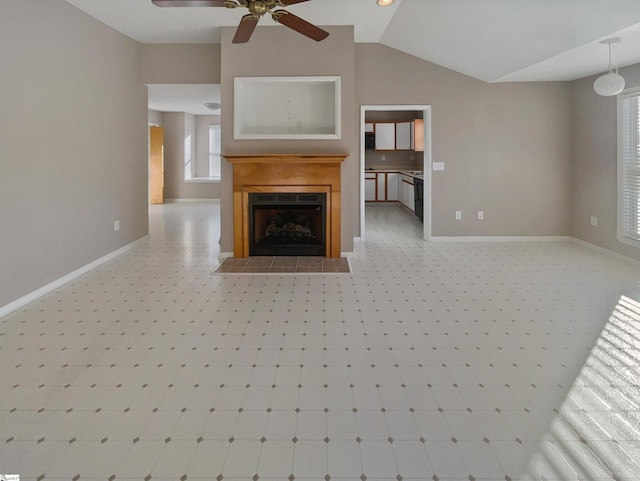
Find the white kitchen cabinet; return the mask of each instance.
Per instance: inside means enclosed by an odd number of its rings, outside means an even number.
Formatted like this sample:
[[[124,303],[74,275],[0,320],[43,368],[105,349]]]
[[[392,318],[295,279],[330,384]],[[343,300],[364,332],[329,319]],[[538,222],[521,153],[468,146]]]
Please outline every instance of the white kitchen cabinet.
[[[409,150],[424,151],[424,126],[422,118],[414,121],[406,121],[394,122],[390,121],[365,123],[365,133],[375,132],[375,150]]]
[[[386,174],[386,201],[399,201],[399,173],[390,172]]]
[[[375,201],[379,202],[394,201],[399,201],[399,174],[396,172],[367,172],[365,175],[365,201],[370,202]]]
[[[405,122],[397,122],[395,125],[395,150],[412,150],[412,140],[413,136],[412,127],[412,122],[409,121]]]
[[[394,122],[375,122],[375,150],[395,150],[395,131],[396,131]]]
[[[377,191],[376,200],[381,201],[386,201],[386,173],[380,172],[382,173],[377,173]]]
[[[377,175],[374,173],[366,173],[365,176],[365,201],[376,201],[377,179]]]
[[[415,197],[413,177],[401,174],[400,177],[400,202],[406,207],[413,212],[415,209]]]

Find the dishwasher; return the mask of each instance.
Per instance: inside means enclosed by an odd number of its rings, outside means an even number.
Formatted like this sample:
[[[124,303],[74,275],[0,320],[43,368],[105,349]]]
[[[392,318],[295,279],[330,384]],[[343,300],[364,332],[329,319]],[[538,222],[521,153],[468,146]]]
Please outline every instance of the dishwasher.
[[[415,214],[422,223],[423,221],[423,209],[424,187],[424,183],[423,179],[415,178],[414,177],[415,210]]]

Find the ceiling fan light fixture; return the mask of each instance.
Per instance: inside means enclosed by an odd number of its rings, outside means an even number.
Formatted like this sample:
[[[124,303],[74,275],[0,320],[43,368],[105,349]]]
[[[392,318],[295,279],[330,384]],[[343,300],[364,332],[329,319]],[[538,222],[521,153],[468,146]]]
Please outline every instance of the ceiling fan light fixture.
[[[620,74],[619,76],[617,67],[613,70],[611,59],[611,44],[620,42],[622,40],[618,37],[611,38],[600,41],[601,44],[608,45],[609,51],[609,68],[607,73],[602,75],[595,80],[593,88],[596,93],[602,96],[614,96],[622,92],[625,86],[625,80]]]
[[[383,7],[390,6],[396,1],[394,0],[377,0],[377,5]]]

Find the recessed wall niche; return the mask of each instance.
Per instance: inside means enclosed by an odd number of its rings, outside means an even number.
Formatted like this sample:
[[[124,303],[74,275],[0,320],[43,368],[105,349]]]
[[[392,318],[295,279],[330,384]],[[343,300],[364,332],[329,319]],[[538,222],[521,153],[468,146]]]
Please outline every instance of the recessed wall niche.
[[[340,127],[340,76],[305,76],[303,77],[235,77],[234,82],[234,139],[340,139],[341,134]]]

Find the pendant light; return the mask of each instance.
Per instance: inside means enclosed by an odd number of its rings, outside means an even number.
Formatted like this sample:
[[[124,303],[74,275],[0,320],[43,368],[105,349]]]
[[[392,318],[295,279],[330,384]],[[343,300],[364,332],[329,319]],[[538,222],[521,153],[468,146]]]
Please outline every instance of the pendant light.
[[[618,74],[618,68],[616,67],[614,72],[612,67],[611,54],[611,45],[614,43],[618,43],[622,40],[618,37],[614,37],[600,41],[601,44],[608,45],[609,53],[609,64],[608,73],[605,74],[596,79],[593,86],[595,92],[602,96],[614,96],[622,92],[625,86],[625,81],[623,77]]]

